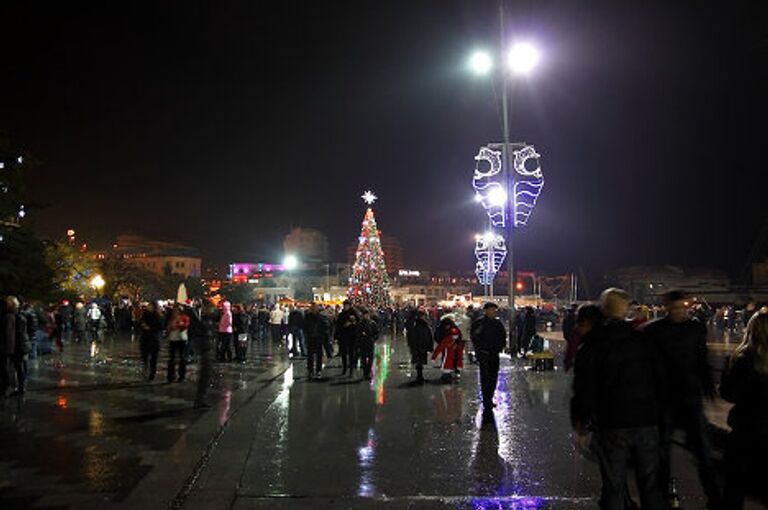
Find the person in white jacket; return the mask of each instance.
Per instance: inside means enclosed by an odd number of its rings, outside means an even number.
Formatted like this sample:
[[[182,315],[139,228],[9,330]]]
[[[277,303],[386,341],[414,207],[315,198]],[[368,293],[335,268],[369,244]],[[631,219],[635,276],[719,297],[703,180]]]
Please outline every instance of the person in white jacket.
[[[272,341],[276,344],[280,344],[282,340],[282,335],[281,333],[284,315],[283,311],[279,305],[275,305],[270,314],[269,325],[270,323],[270,330]]]

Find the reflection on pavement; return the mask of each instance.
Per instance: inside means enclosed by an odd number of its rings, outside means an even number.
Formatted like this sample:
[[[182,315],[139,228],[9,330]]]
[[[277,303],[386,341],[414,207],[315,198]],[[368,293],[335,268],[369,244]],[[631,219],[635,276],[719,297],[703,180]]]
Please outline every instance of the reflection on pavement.
[[[372,427],[368,429],[367,443],[358,449],[358,464],[360,471],[360,480],[357,494],[361,497],[366,497],[368,498],[376,496],[376,489],[374,484],[372,475],[375,456],[376,438],[374,429]]]
[[[384,405],[385,401],[385,383],[389,375],[390,367],[390,361],[392,349],[389,343],[383,343],[375,345],[374,379],[373,384],[376,395],[376,401],[377,405]]]

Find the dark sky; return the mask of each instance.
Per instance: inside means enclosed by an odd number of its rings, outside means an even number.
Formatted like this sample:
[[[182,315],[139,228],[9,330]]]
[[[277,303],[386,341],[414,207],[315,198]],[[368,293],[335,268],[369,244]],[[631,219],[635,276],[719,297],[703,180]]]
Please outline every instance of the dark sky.
[[[275,260],[281,251],[281,239],[291,226],[317,227],[329,235],[335,258],[344,259],[346,245],[358,235],[364,207],[358,196],[369,187],[381,197],[375,208],[382,231],[401,238],[408,266],[470,270],[474,265],[473,236],[485,223],[482,211],[471,201],[473,158],[481,144],[500,140],[498,105],[491,82],[469,76],[464,64],[471,49],[498,44],[497,3],[476,0],[279,2],[245,1],[235,2],[34,2],[4,2],[0,10],[0,127],[44,163],[28,180],[38,199],[51,205],[33,220],[43,232],[60,233],[71,225],[92,240],[104,242],[126,230],[192,242],[211,260],[252,259]],[[526,140],[539,150],[547,184],[527,228],[517,234],[518,267],[567,272],[585,265],[591,272],[626,264],[667,263],[714,266],[737,274],[768,212],[765,159],[768,76],[768,19],[751,3],[603,2],[509,2],[509,37],[532,39],[540,45],[544,61],[530,78],[515,81],[512,102],[512,140]]]

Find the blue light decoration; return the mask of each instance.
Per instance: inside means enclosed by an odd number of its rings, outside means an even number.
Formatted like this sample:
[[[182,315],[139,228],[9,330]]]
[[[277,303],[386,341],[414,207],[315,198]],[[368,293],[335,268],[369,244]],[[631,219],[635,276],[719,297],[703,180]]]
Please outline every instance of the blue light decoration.
[[[490,285],[498,272],[501,268],[507,254],[507,248],[503,236],[490,232],[483,235],[478,235],[476,239],[475,254],[477,261],[475,272],[481,285]]]
[[[512,165],[514,172],[511,176],[511,186],[513,191],[511,207],[506,185],[502,179],[502,150],[504,146],[500,144],[490,144],[480,148],[475,158],[476,164],[472,182],[476,201],[482,205],[488,215],[492,228],[506,228],[508,221],[513,221],[513,227],[521,227],[526,225],[533,211],[544,186],[544,180],[539,161],[540,155],[532,145],[514,144]],[[475,254],[477,259],[476,272],[479,282],[483,285],[490,285],[505,259],[507,250],[502,237],[498,236],[501,240],[478,238],[475,249]],[[529,170],[525,164],[530,160],[535,160],[535,168]],[[507,219],[509,207],[511,209],[510,220]]]
[[[506,215],[506,193],[503,184],[494,180],[501,173],[502,165],[502,152],[483,146],[475,157],[476,165],[472,182],[476,195],[476,200],[482,204],[493,226],[504,228]],[[488,165],[486,170],[480,169],[484,161]]]
[[[527,145],[521,149],[513,151],[514,158],[513,165],[516,173],[514,187],[514,225],[517,227],[526,225],[544,185],[543,173],[538,162],[540,155],[536,151],[532,145]],[[536,167],[532,170],[527,170],[525,164],[530,159],[536,159]]]

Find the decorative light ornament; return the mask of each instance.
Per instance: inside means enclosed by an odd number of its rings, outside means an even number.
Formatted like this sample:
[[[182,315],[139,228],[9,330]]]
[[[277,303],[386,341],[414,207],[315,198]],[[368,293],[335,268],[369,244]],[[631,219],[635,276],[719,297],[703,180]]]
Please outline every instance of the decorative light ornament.
[[[514,212],[515,216],[514,221],[514,226],[525,226],[535,206],[544,185],[543,173],[538,162],[540,155],[536,151],[533,146],[529,145],[521,149],[513,151],[514,157],[513,165],[517,175],[515,179],[514,190]],[[534,170],[530,171],[526,169],[525,164],[528,159],[536,159],[536,166]]]
[[[26,215],[25,206],[21,204],[17,213],[18,217],[20,218],[24,218]]]
[[[366,204],[371,205],[376,201],[378,197],[371,191],[367,189],[361,197]]]
[[[475,200],[481,203],[494,227],[505,227],[507,195],[502,184],[492,179],[500,174],[502,169],[501,152],[485,147],[481,147],[479,153],[475,156],[476,164],[472,185],[476,192]],[[482,161],[488,164],[487,170],[481,170]]]
[[[481,285],[490,285],[498,272],[501,268],[507,254],[507,248],[503,236],[491,231],[484,234],[476,236],[475,254],[477,261],[475,272]]]

